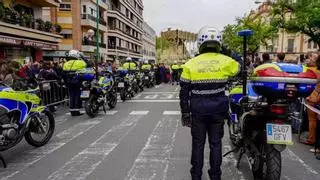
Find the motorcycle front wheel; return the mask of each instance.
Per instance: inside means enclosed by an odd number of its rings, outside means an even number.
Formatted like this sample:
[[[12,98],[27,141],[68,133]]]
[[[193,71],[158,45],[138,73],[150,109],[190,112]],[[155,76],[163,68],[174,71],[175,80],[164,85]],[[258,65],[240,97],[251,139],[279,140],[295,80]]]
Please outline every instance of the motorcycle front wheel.
[[[85,110],[89,117],[93,118],[97,116],[98,115],[99,107],[98,100],[96,96],[95,95],[91,95],[88,100],[87,102],[86,100],[85,106]]]
[[[110,108],[111,109],[115,108],[117,103],[117,93],[115,92],[111,92],[110,96],[108,97],[110,98],[108,104],[108,105]]]
[[[35,119],[35,118],[31,120],[29,127],[24,136],[28,144],[29,144],[35,147],[40,147],[45,145],[51,138],[54,132],[55,126],[55,122],[54,117],[50,111],[46,110],[40,115],[39,115],[38,119]],[[43,136],[42,138],[40,137]]]

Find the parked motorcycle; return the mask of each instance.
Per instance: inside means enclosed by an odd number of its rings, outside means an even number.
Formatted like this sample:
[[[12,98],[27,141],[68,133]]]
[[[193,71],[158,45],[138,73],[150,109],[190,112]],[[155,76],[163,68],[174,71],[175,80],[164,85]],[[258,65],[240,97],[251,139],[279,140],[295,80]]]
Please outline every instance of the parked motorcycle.
[[[118,85],[118,90],[120,93],[120,97],[122,101],[126,101],[128,99],[132,99],[130,98],[134,97],[135,92],[134,89],[135,89],[139,86],[137,86],[137,82],[134,75],[129,73],[128,74],[128,70],[122,70],[118,71],[118,76],[119,80]]]
[[[112,109],[116,107],[117,101],[117,88],[115,85],[115,80],[111,72],[104,72],[102,76],[103,77],[100,77],[98,81],[92,81],[90,90],[89,97],[85,104],[85,110],[89,117],[93,118],[96,117],[99,111],[100,107],[102,107],[105,113],[106,111],[106,104]]]
[[[10,149],[16,145],[25,137],[26,142],[31,145],[36,147],[40,147],[45,145],[51,138],[54,132],[55,126],[55,122],[54,117],[50,111],[44,106],[41,106],[41,99],[37,96],[38,88],[33,90],[19,91],[15,91],[9,87],[5,85],[0,83],[0,151],[4,151]],[[0,154],[0,158],[6,168],[6,164]]]
[[[155,77],[154,72],[149,70],[145,70],[144,73],[144,86],[148,88],[150,88],[154,86],[155,86],[156,82],[155,81]]]
[[[280,180],[282,165],[281,153],[285,150],[287,145],[292,145],[292,129],[289,116],[292,111],[290,108],[291,103],[296,102],[297,98],[309,96],[313,91],[317,82],[317,76],[313,71],[306,68],[301,65],[288,64],[282,63],[277,64],[269,63],[256,68],[254,73],[249,82],[247,80],[246,67],[243,63],[242,70],[242,77],[241,82],[234,82],[230,87],[229,97],[230,101],[230,116],[228,121],[230,140],[237,147],[223,156],[225,156],[230,153],[240,151],[237,166],[238,166],[243,155],[246,154],[252,167],[253,176],[255,180]],[[239,35],[244,36],[244,59],[246,59],[246,37],[253,33],[246,30],[239,33]]]
[[[135,94],[136,93],[144,91],[144,82],[145,76],[143,72],[138,72],[136,76],[137,77],[137,81],[138,89],[135,90]]]

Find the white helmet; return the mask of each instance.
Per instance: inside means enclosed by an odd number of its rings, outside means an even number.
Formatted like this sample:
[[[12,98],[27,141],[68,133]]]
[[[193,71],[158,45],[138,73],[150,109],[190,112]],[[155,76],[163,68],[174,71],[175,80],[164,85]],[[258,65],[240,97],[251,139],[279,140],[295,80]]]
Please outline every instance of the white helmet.
[[[128,61],[132,61],[132,58],[131,57],[127,57],[126,61],[127,60]]]
[[[204,27],[199,31],[197,40],[198,44],[198,48],[199,47],[206,42],[211,41],[215,41],[219,43],[221,46],[222,41],[222,37],[221,32],[217,29],[213,27]]]
[[[80,52],[77,50],[71,50],[67,52],[66,55],[68,58],[78,59],[82,59],[80,58],[82,57]]]
[[[148,64],[148,61],[146,60],[145,59],[144,64]]]
[[[175,64],[177,64],[177,61],[174,61]]]

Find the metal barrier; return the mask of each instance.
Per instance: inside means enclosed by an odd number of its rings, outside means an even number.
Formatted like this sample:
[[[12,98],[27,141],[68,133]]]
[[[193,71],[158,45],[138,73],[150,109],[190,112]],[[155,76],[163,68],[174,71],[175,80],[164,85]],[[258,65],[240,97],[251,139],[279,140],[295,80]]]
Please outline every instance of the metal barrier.
[[[62,104],[68,101],[69,99],[69,94],[68,90],[66,86],[63,82],[55,80],[49,80],[47,81],[43,81],[39,82],[40,94],[40,96],[42,100],[42,105],[50,106],[54,106]]]

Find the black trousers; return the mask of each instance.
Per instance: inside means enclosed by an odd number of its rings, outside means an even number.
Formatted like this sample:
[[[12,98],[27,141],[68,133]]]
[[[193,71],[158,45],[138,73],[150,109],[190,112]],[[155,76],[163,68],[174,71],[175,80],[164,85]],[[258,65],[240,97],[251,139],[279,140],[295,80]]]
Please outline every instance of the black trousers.
[[[172,83],[177,82],[179,82],[179,71],[175,70],[173,70],[172,75]]]
[[[221,175],[222,153],[222,139],[224,135],[224,123],[223,118],[216,119],[210,116],[208,117],[192,117],[193,121],[191,130],[192,138],[192,152],[191,163],[192,167],[190,171],[193,180],[201,180],[204,158],[204,150],[206,141],[206,137],[208,134],[208,138],[210,150],[210,168],[208,172],[211,180],[221,180]]]
[[[69,88],[70,102],[69,101],[70,105],[70,112],[75,112],[80,113],[81,103],[82,103],[81,98],[81,84],[70,84],[68,88]]]

